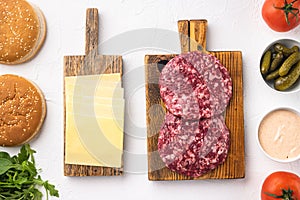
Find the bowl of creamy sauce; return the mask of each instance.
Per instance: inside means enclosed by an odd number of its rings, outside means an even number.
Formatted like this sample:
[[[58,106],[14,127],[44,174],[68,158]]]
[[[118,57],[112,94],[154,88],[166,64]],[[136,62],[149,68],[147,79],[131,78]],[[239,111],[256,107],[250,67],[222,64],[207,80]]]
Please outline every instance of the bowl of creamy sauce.
[[[289,108],[280,108],[273,110],[263,117],[259,125],[258,130],[258,141],[259,145],[264,153],[270,158],[276,161],[283,162],[289,162],[294,161],[300,158],[300,117],[299,113],[293,109]]]

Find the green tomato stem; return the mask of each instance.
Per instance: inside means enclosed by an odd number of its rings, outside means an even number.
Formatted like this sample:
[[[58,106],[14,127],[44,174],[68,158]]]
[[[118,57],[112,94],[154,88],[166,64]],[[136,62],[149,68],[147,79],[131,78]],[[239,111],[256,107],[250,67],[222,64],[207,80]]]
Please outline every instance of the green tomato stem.
[[[275,8],[283,11],[285,15],[285,19],[288,25],[290,25],[289,16],[289,14],[292,14],[294,18],[295,17],[296,17],[296,21],[298,21],[298,19],[299,9],[294,7],[293,6],[294,3],[298,1],[299,0],[295,0],[290,3],[287,3],[287,0],[284,0],[284,6],[280,7],[276,7],[274,4],[273,7]]]
[[[282,194],[280,195],[276,195],[271,193],[265,192],[266,195],[279,199],[288,200],[295,200],[293,196],[293,189],[292,191],[289,187],[287,190],[285,189],[280,190],[282,191]]]

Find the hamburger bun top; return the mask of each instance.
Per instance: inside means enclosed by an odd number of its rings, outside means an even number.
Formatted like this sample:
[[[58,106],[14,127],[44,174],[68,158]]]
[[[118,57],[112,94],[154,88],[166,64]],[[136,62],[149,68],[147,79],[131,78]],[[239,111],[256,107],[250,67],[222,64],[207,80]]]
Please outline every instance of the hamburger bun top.
[[[29,142],[39,131],[43,123],[44,119],[46,115],[46,105],[44,97],[42,93],[38,87],[32,82],[26,79],[19,76],[7,74],[0,76],[0,146],[15,146],[23,144]]]
[[[34,57],[42,45],[44,41],[46,33],[46,25],[44,17],[41,11],[37,7],[32,5],[24,0],[0,0],[0,63],[5,64],[17,64],[22,63],[29,60]]]

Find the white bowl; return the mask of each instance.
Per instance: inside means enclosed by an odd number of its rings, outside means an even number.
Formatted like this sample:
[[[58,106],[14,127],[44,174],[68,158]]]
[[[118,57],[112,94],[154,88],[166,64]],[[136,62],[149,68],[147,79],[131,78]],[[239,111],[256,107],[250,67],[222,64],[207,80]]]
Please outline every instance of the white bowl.
[[[287,163],[295,161],[299,159],[300,159],[300,151],[298,151],[297,155],[292,157],[283,159],[284,158],[279,158],[279,156],[274,156],[273,153],[270,153],[270,148],[274,147],[275,151],[280,151],[284,152],[285,150],[283,145],[277,145],[281,147],[277,148],[276,149],[276,144],[271,143],[275,140],[278,142],[282,141],[281,142],[290,144],[292,143],[288,140],[284,140],[284,135],[286,134],[279,131],[283,130],[283,126],[282,126],[285,122],[282,121],[287,120],[291,120],[292,118],[285,116],[281,111],[287,113],[286,111],[290,112],[297,115],[298,123],[295,123],[295,126],[299,126],[300,128],[300,113],[297,111],[291,108],[278,108],[273,110],[272,110],[265,115],[261,120],[258,126],[257,131],[257,141],[260,148],[267,157],[273,160],[278,162]],[[272,140],[269,147],[263,147],[265,142],[270,140],[272,139],[260,139],[260,132],[265,130],[263,127],[263,122],[266,123],[271,123],[270,127],[275,129],[275,131],[271,131],[269,132],[275,133],[276,130],[276,135]],[[280,121],[277,123],[273,120],[276,116]],[[284,154],[287,155],[283,152],[282,155]],[[300,141],[298,144],[300,145]],[[300,136],[300,131],[299,134]]]
[[[279,43],[284,45],[289,48],[293,47],[294,46],[298,46],[300,49],[300,42],[297,41],[292,39],[278,39],[267,46],[265,50],[264,50],[260,59],[260,64],[262,59],[262,58],[266,51],[270,49],[271,49],[274,44]],[[274,86],[274,81],[269,81],[265,80],[262,74],[260,73],[264,81],[268,86],[276,91],[280,92],[281,93],[291,93],[296,92],[300,90],[300,77],[297,81],[292,87],[284,91],[280,91],[275,89]]]

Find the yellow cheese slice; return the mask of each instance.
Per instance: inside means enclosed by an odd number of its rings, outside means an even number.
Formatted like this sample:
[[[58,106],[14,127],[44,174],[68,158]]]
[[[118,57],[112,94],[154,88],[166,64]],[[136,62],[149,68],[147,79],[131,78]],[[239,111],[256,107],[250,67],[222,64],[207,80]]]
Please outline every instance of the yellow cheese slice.
[[[123,138],[124,122],[124,117],[120,117],[120,119],[113,118],[109,118],[108,115],[104,117],[92,116],[80,114],[76,114],[72,113],[72,107],[65,106],[68,111],[66,117],[66,151],[65,162],[69,164],[78,164],[98,166],[117,167],[121,167],[122,161]]]
[[[123,134],[124,120],[122,119],[116,119],[100,117],[89,116],[78,114],[68,114],[68,116],[74,120],[78,135],[82,138],[86,137],[87,133],[88,134],[96,138],[88,138],[87,136],[87,141],[85,141],[86,144],[92,142],[94,142],[98,143],[97,137],[101,138],[98,134],[99,134],[112,145],[119,149],[120,149],[124,146],[120,146],[121,142],[123,145],[123,141],[119,140],[123,138]],[[86,145],[88,150],[89,151],[91,150],[90,149],[89,145]],[[89,131],[94,133],[92,134],[87,131],[88,130],[95,130],[93,131]],[[90,125],[90,127],[85,127],[86,124]],[[103,148],[98,146],[99,149]],[[79,129],[82,128],[82,130]],[[78,131],[80,130],[81,132]],[[107,151],[102,151],[105,152]]]
[[[86,80],[82,80],[80,81],[67,81],[66,80],[65,85],[75,86],[79,86],[78,85],[84,86],[89,85],[87,86],[92,86],[99,87],[97,86],[103,87],[118,88],[122,88],[122,83],[121,81],[117,82],[105,81]]]
[[[99,117],[117,119],[123,119],[124,117],[124,106],[122,105],[111,106],[107,105],[99,104],[95,104],[75,103],[68,103],[70,104],[66,104],[66,110],[67,108],[69,114],[75,114],[93,117]]]
[[[120,84],[116,84],[120,79],[120,74],[114,74],[112,75],[97,75],[74,77],[65,77],[65,90],[66,122],[66,140],[65,163],[72,164],[113,167],[121,167],[122,165],[124,118],[124,91]],[[99,80],[99,76],[101,76],[101,84],[95,85],[95,80]]]
[[[77,82],[86,81],[93,81],[106,82],[104,81],[111,82],[117,82],[121,81],[121,74],[119,73],[113,73],[111,74],[107,74],[89,75],[75,76],[71,76],[65,77],[65,83],[73,83],[73,84]]]
[[[93,88],[92,86],[98,87],[96,86],[105,87],[114,87],[112,88],[122,87],[122,83],[119,72],[118,74],[113,74],[93,75],[81,76],[77,76],[65,77],[65,85],[75,85],[88,86]]]
[[[125,104],[125,100],[122,98],[110,98],[104,97],[86,96],[71,96],[69,94],[66,98],[68,102],[80,103],[91,104],[99,104],[113,106],[123,105]]]
[[[65,141],[66,139],[65,148],[65,163],[68,164],[88,165],[93,166],[103,166],[104,164],[100,162],[87,151],[87,150],[82,144],[78,135],[75,123],[73,118],[67,114],[66,117],[66,130]]]
[[[117,88],[107,87],[90,87],[87,85],[65,85],[65,91],[69,91],[68,92],[69,95],[78,96],[82,96],[80,97],[87,96],[104,97],[109,98],[123,98],[124,96],[124,90],[125,89],[116,87]]]
[[[122,166],[123,142],[123,121],[117,121],[113,119],[101,118],[97,118],[79,115],[67,114],[67,121],[69,122],[66,127],[66,146],[65,163],[69,164],[90,165],[95,166],[116,167],[118,168]]]

